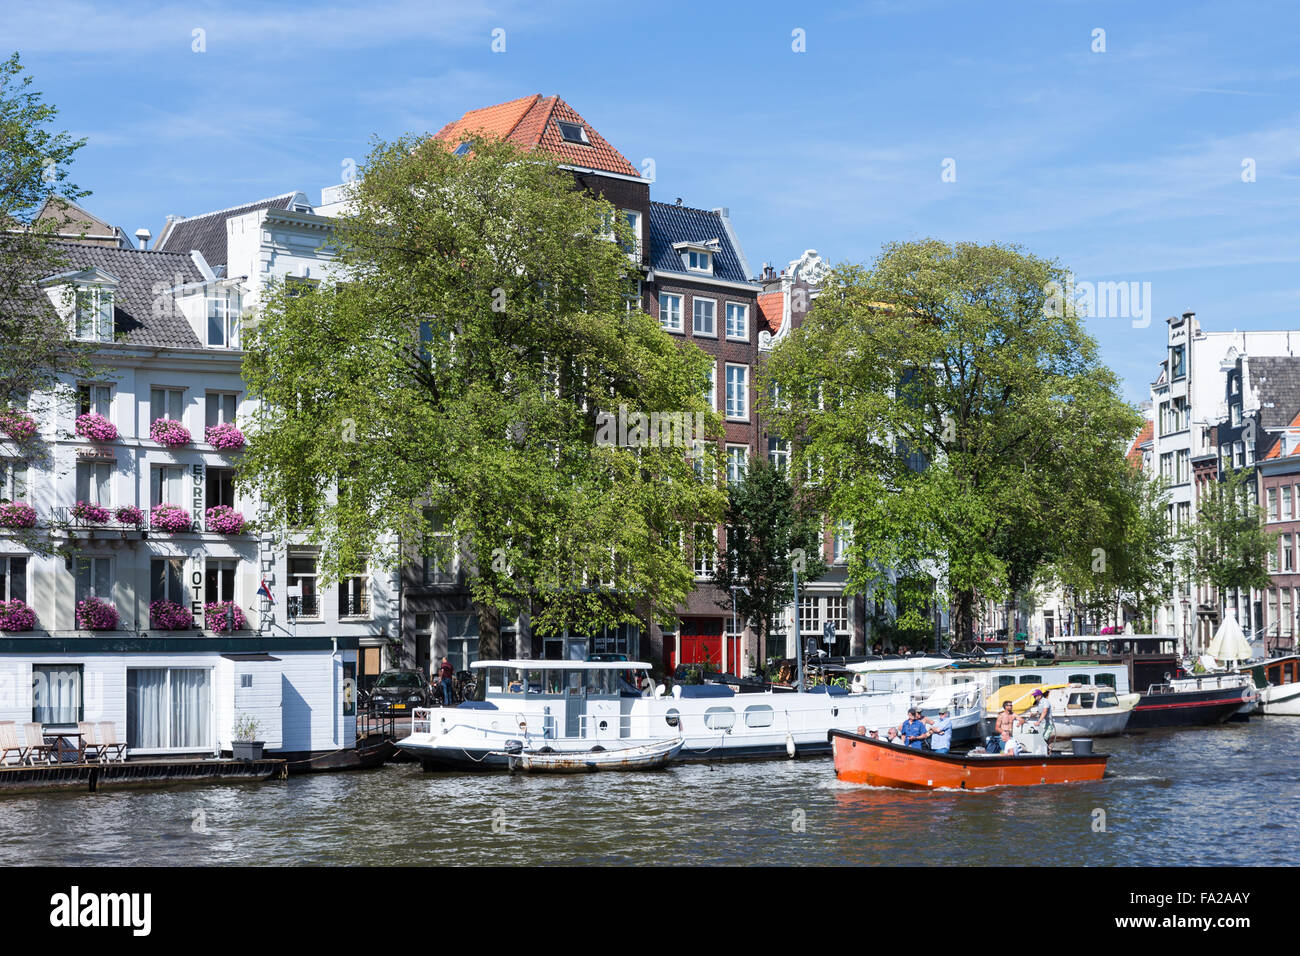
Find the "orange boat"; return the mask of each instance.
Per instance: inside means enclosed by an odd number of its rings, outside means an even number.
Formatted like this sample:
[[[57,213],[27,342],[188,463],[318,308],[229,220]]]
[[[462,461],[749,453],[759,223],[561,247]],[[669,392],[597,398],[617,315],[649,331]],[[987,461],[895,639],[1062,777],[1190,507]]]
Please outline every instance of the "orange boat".
[[[1094,781],[1102,779],[1109,755],[1022,755],[1018,756],[938,754],[838,730],[830,730],[828,736],[832,745],[835,772],[838,779],[846,782],[903,789],[981,789],[1000,786],[1026,786]]]

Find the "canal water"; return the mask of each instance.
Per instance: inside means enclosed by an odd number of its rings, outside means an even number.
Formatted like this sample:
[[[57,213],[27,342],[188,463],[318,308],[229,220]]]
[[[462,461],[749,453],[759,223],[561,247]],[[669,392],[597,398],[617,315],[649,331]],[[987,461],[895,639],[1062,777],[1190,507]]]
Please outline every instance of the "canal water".
[[[290,865],[775,864],[1294,865],[1300,857],[1296,799],[1300,794],[1300,719],[1258,719],[1201,730],[1161,731],[1096,742],[1096,749],[1114,754],[1105,781],[1094,784],[971,792],[910,793],[839,784],[828,758],[680,766],[658,773],[543,777],[423,773],[418,764],[391,764],[373,771],[299,777],[257,784],[0,798],[0,865]]]

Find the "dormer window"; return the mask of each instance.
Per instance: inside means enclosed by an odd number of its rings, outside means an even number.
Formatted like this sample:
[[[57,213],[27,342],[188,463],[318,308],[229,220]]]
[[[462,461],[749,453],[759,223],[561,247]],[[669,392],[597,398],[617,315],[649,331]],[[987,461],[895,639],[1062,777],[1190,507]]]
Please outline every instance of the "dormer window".
[[[585,128],[580,124],[558,120],[555,122],[562,138],[565,142],[585,145],[590,145],[590,141],[587,135]]]
[[[712,257],[710,253],[691,250],[687,252],[687,268],[690,271],[712,274]]]
[[[458,145],[452,154],[457,157],[464,157],[469,153],[472,147],[471,142],[467,141]]]
[[[77,290],[76,295],[76,334],[78,339],[92,341],[112,342],[113,338],[114,293],[111,289],[103,287],[93,287]]]
[[[239,348],[239,304],[237,296],[226,294],[208,296],[206,300],[207,318],[207,343],[210,348]]]

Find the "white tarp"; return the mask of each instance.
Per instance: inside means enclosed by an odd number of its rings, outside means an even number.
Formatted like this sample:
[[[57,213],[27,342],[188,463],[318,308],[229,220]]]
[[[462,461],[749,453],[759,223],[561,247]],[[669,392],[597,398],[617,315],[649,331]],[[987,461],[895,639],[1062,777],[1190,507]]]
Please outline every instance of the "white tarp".
[[[1245,638],[1241,628],[1235,617],[1228,614],[1224,619],[1216,633],[1208,649],[1210,655],[1220,662],[1249,660],[1252,656],[1252,650]]]

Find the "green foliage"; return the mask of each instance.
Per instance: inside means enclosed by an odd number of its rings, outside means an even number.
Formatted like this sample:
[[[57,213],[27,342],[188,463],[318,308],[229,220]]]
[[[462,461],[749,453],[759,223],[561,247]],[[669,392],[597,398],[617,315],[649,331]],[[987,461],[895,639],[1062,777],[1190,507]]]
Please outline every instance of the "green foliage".
[[[1184,579],[1204,582],[1221,594],[1226,590],[1268,587],[1271,581],[1267,564],[1269,553],[1276,553],[1278,534],[1265,530],[1263,509],[1255,502],[1256,474],[1253,469],[1229,471],[1221,481],[1204,486],[1197,507],[1197,520],[1186,530],[1180,547],[1178,565]]]
[[[1063,268],[1006,246],[926,241],[888,245],[871,268],[844,264],[832,273],[806,322],[776,349],[763,374],[781,398],[759,402],[774,431],[792,441],[795,472],[818,480],[816,491],[830,517],[851,522],[855,536],[847,567],[850,586],[864,591],[895,573],[909,580],[929,576],[956,598],[956,628],[969,640],[976,597],[995,598],[1027,586],[1041,567],[1095,518],[1127,439],[1141,423],[1137,412],[1120,400],[1115,376],[1098,362],[1096,346],[1071,308],[1051,309],[1049,283],[1067,280]]]
[[[702,481],[681,447],[616,447],[596,443],[601,414],[629,410],[702,413],[715,435],[720,421],[701,397],[710,360],[694,346],[681,347],[641,310],[628,310],[623,296],[632,264],[608,234],[629,239],[610,206],[575,189],[572,176],[537,154],[522,154],[499,142],[477,141],[471,158],[457,158],[437,142],[410,138],[376,146],[354,195],[356,209],[338,222],[334,239],[343,281],[312,287],[280,287],[270,295],[248,340],[245,379],[259,400],[242,478],[260,492],[280,525],[311,524],[328,578],[367,555],[390,565],[401,556],[383,544],[395,536],[446,564],[459,552],[483,629],[498,615],[529,608],[535,632],[579,631],[666,613],[692,590],[693,572],[684,555],[684,531],[720,519],[725,499],[715,481]]]
[[[799,559],[801,583],[811,582],[824,574],[826,566],[821,557],[821,528],[817,514],[806,507],[785,475],[767,459],[757,458],[751,461],[743,479],[730,487],[726,517],[727,537],[726,554],[717,562],[713,582],[719,590],[718,605],[731,609],[734,586],[735,608],[740,621],[754,620],[759,626],[761,658],[766,658],[766,640],[773,630],[778,613],[793,600],[793,560]]]

